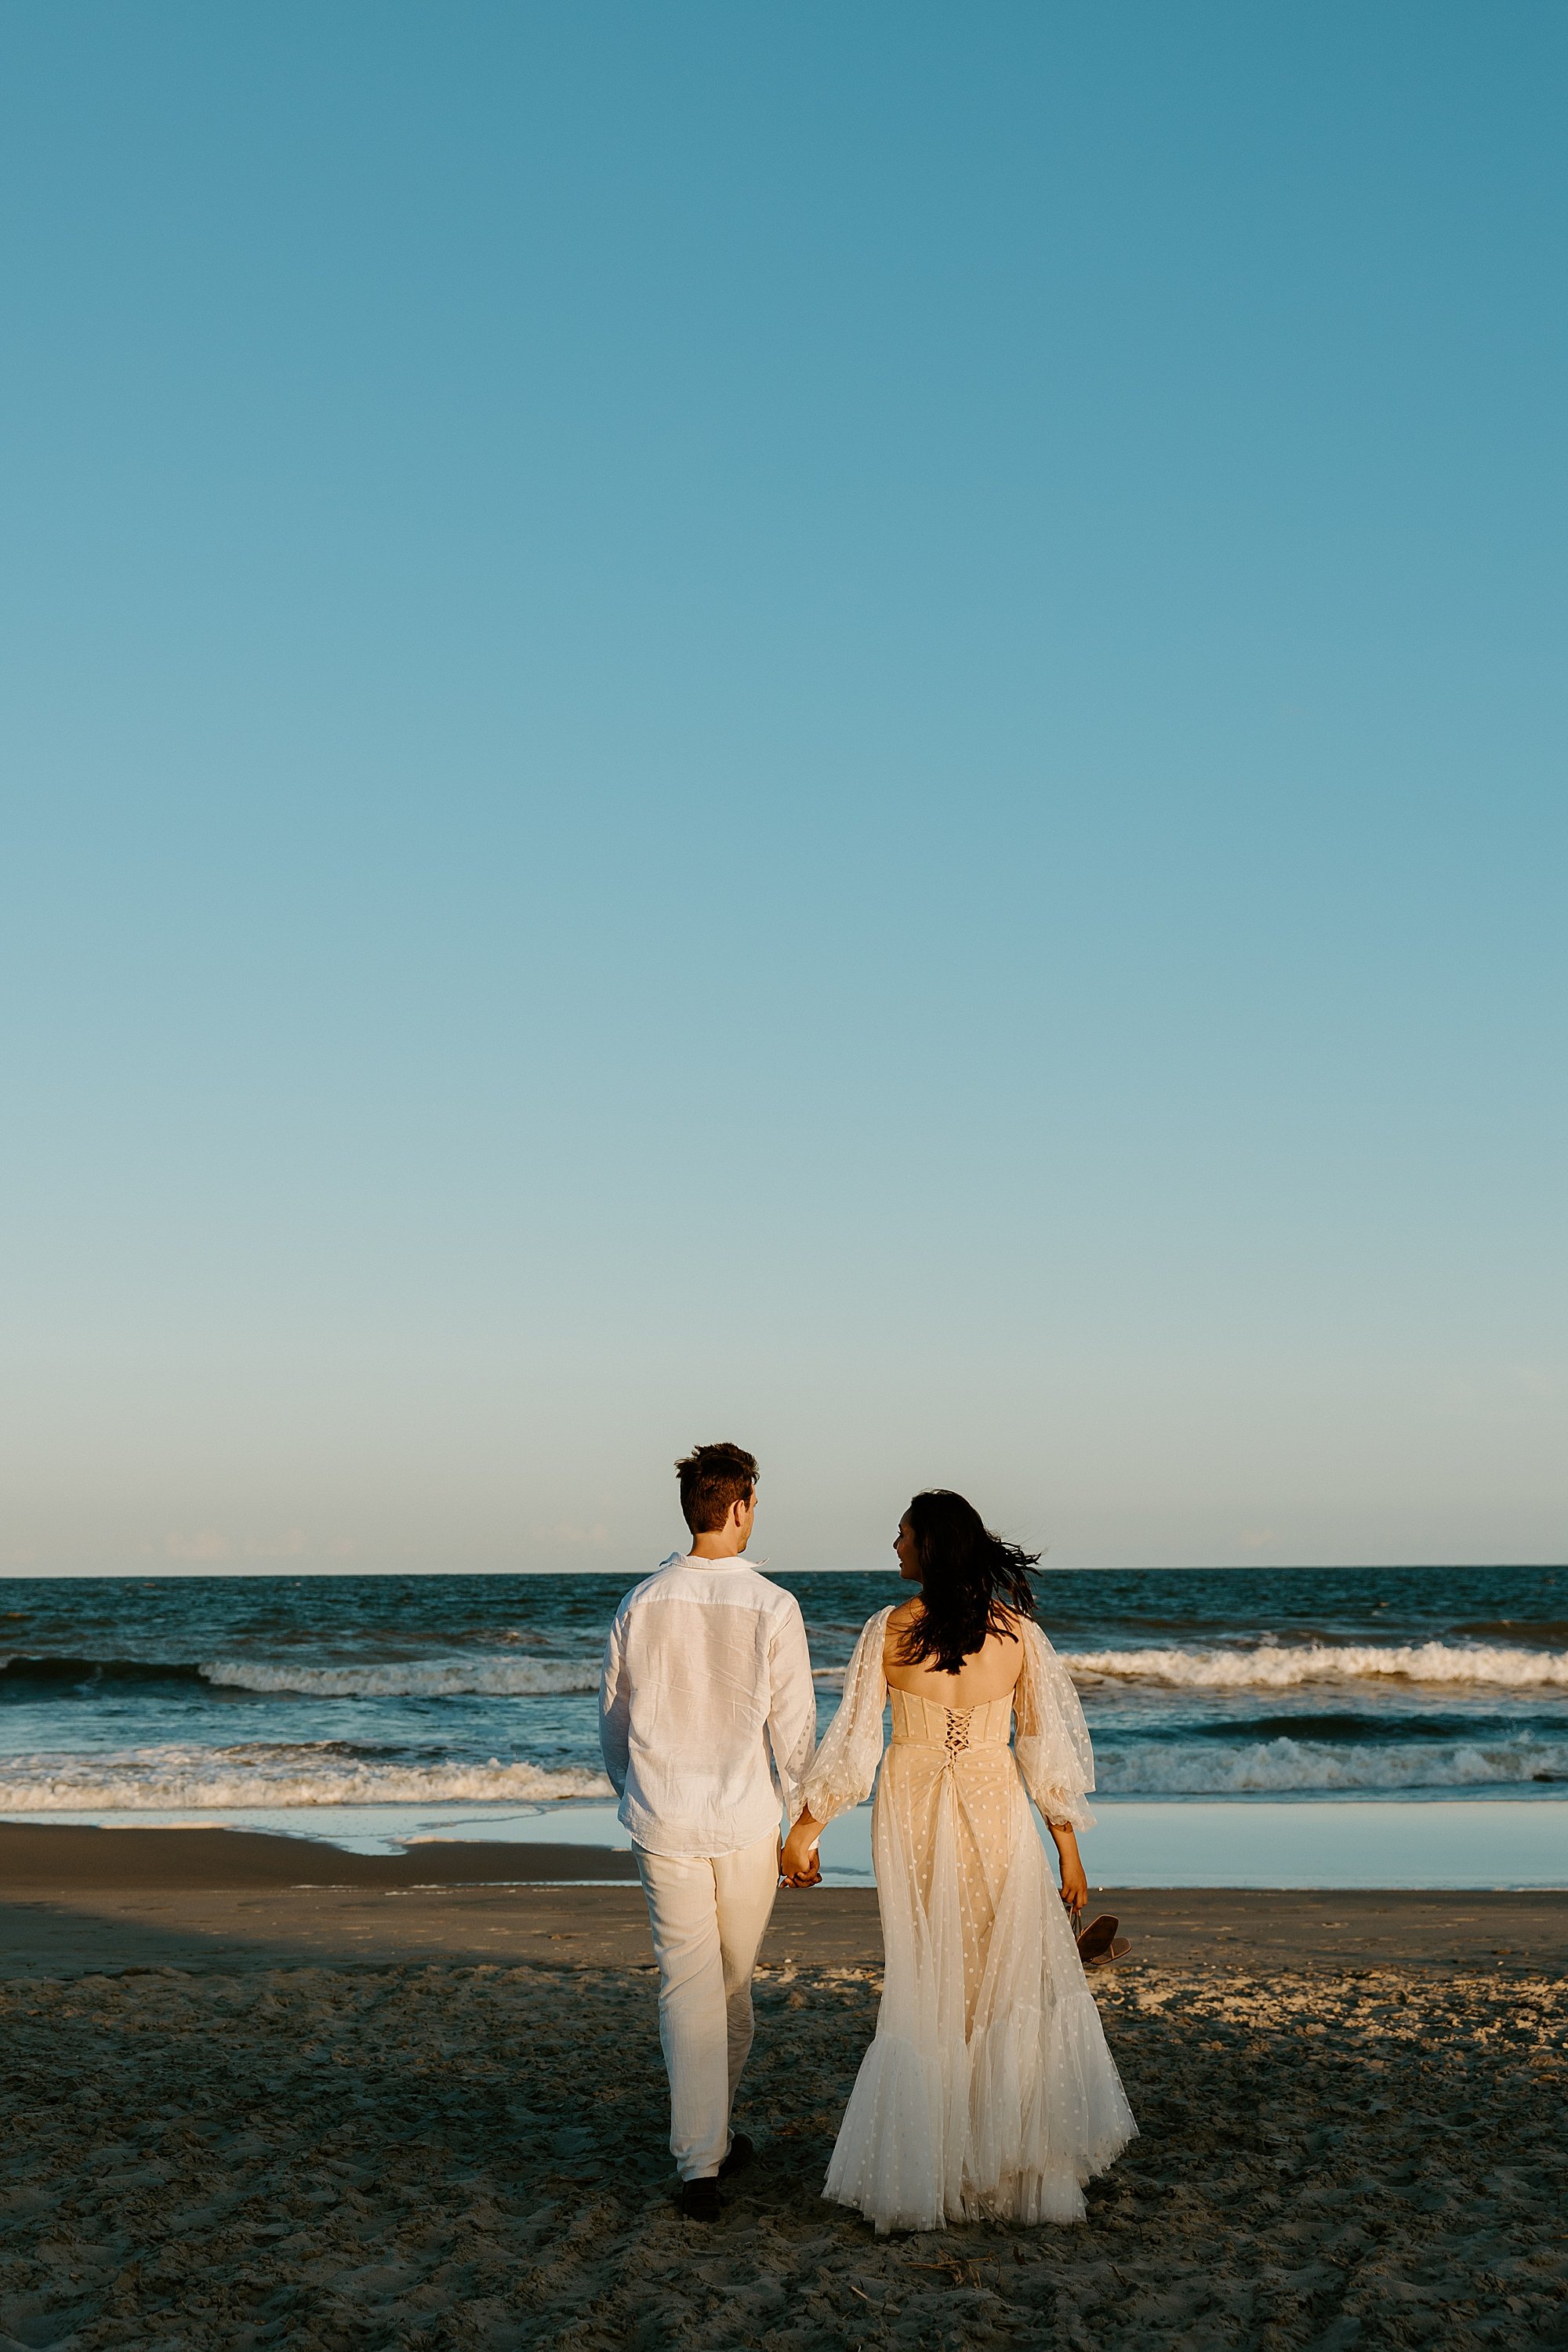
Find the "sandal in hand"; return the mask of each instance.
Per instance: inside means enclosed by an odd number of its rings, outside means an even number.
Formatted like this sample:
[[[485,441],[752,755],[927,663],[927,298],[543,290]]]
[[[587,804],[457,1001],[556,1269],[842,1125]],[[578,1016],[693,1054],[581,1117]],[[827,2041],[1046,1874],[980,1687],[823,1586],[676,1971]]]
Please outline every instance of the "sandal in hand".
[[[1113,1915],[1100,1915],[1077,1935],[1077,1945],[1080,1961],[1085,1967],[1107,1965],[1122,1957],[1130,1948],[1129,1938],[1118,1936],[1119,1919]]]

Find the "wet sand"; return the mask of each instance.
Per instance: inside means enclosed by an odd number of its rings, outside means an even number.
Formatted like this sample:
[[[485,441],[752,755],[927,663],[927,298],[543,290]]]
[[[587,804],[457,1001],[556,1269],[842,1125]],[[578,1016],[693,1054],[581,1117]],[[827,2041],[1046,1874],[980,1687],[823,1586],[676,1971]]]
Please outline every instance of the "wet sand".
[[[474,1963],[570,1958],[600,1965],[639,1966],[649,1958],[645,1910],[630,1855],[585,1845],[425,1842],[395,1855],[359,1855],[303,1839],[212,1829],[91,1829],[0,1822],[0,1974],[153,1965],[247,1967],[301,1960],[384,1965],[424,1959]],[[1117,1911],[1136,1945],[1136,1959],[1192,1967],[1393,1963],[1420,1969],[1568,1968],[1568,1892],[1483,1893],[1096,1888],[1090,1908]],[[781,1896],[765,1953],[774,1962],[879,1966],[882,1952],[874,1890],[825,1888]]]
[[[420,1848],[404,1861],[234,1835],[245,1853],[151,1844],[233,1832],[0,1831],[0,2352],[248,2351],[248,2347],[712,2347],[1082,2346],[1087,2352],[1568,2345],[1563,2231],[1568,1895],[1105,1895],[1135,1940],[1128,1961],[1093,1981],[1144,2136],[1090,2196],[1089,2223],[1065,2231],[985,2224],[885,2241],[817,2195],[834,2131],[875,2014],[879,1958],[873,1895],[840,1889],[781,1898],[758,1983],[759,2037],[738,2115],[763,2151],[710,2231],[673,2214],[647,1935],[635,1887],[438,1882],[476,1865],[476,1848]]]

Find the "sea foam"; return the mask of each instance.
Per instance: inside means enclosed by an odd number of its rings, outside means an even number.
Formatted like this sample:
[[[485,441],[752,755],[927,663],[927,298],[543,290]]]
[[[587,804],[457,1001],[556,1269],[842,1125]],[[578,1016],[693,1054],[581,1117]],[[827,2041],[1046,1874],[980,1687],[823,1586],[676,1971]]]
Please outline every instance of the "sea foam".
[[[64,1811],[292,1807],[612,1799],[614,1791],[603,1773],[578,1768],[550,1769],[526,1761],[405,1766],[345,1759],[322,1748],[302,1746],[254,1752],[173,1748],[142,1748],[113,1759],[58,1756],[8,1759],[0,1764],[0,1809],[13,1813]]]
[[[1397,1793],[1523,1786],[1538,1782],[1568,1783],[1568,1742],[1518,1736],[1496,1739],[1461,1740],[1449,1747],[1420,1742],[1384,1745],[1330,1744],[1285,1738],[1197,1750],[1165,1742],[1104,1743],[1097,1756],[1098,1791],[1106,1796],[1232,1796],[1266,1793]]]
[[[1479,1685],[1508,1688],[1568,1687],[1568,1652],[1532,1650],[1514,1646],[1468,1645],[1433,1641],[1416,1645],[1265,1643],[1240,1649],[1149,1647],[1061,1654],[1061,1661],[1076,1680],[1104,1679],[1149,1682],[1188,1688],[1284,1688],[1312,1683],[1379,1680]]]
[[[214,1685],[258,1693],[342,1698],[425,1696],[518,1696],[590,1693],[598,1688],[600,1668],[593,1662],[517,1660],[384,1663],[372,1665],[312,1667],[292,1664],[266,1664],[246,1660],[219,1660],[202,1664],[201,1676]]]

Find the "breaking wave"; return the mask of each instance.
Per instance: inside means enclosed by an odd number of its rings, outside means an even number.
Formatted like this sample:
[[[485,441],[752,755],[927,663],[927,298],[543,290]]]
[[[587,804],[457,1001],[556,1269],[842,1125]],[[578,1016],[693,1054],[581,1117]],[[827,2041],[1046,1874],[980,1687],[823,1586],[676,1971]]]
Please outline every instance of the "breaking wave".
[[[315,1667],[222,1660],[202,1665],[201,1677],[213,1685],[262,1694],[292,1694],[321,1697],[512,1696],[590,1693],[598,1690],[599,1670],[596,1663],[510,1660]]]
[[[199,1667],[165,1661],[121,1658],[97,1659],[83,1656],[10,1654],[0,1659],[0,1687],[34,1696],[60,1692],[74,1693],[85,1687],[107,1684],[133,1687],[200,1680]]]
[[[566,1799],[611,1799],[614,1790],[602,1772],[575,1768],[549,1769],[525,1761],[407,1765],[360,1760],[325,1745],[223,1750],[168,1747],[138,1749],[111,1760],[100,1757],[35,1757],[0,1761],[0,1811],[11,1813],[98,1810],[166,1810],[557,1801]]]
[[[1431,1742],[1383,1746],[1333,1745],[1283,1737],[1226,1749],[1188,1750],[1164,1743],[1103,1744],[1097,1756],[1098,1787],[1105,1796],[1233,1796],[1255,1793],[1387,1793],[1568,1782],[1568,1741],[1519,1738],[1467,1741],[1435,1748]]]
[[[387,1662],[369,1665],[318,1666],[223,1659],[197,1665],[165,1660],[13,1654],[0,1658],[0,1688],[28,1697],[75,1696],[109,1685],[128,1689],[174,1684],[258,1694],[343,1698],[555,1696],[595,1692],[599,1678],[598,1662],[504,1659],[431,1662]]]
[[[1417,1645],[1334,1644],[1316,1643],[1292,1646],[1269,1643],[1245,1649],[1155,1647],[1062,1654],[1062,1662],[1076,1680],[1134,1680],[1190,1688],[1284,1688],[1314,1682],[1383,1680],[1478,1685],[1509,1688],[1568,1687],[1568,1652],[1531,1650],[1512,1646],[1466,1645],[1433,1641]]]

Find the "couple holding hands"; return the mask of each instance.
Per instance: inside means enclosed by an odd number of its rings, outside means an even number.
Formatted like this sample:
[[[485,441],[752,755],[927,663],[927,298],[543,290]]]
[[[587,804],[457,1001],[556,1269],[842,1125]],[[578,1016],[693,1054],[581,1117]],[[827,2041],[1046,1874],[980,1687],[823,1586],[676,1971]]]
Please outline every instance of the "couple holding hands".
[[[1074,1832],[1091,1824],[1092,1752],[1076,1690],[1033,1616],[1029,1555],[993,1535],[962,1496],[935,1490],[913,1497],[894,1546],[912,1596],[868,1621],[846,1673],[840,1707],[819,1746],[809,1654],[799,1604],[744,1557],[755,1514],[756,1460],[737,1445],[702,1445],[676,1466],[692,1545],[626,1596],[608,1635],[601,1692],[601,1742],[647,1896],[660,1979],[659,2014],[682,2210],[694,2221],[718,2218],[721,2184],[752,2160],[752,2142],[729,2128],[732,2100],[752,2039],[751,1978],[779,1884],[815,1885],[821,1830],[878,1786],[871,1836],[885,1948],[884,1986],[875,2036],[859,2068],[823,2190],[886,2229],[931,2229],[982,2216],[1026,2223],[1080,2220],[1085,2180],[1107,2168],[1136,2132],[1068,1921],[1088,1895]],[[1029,1813],[1034,1799],[1060,1861],[1059,1900]],[[891,1702],[891,1739],[883,1759],[883,1710]],[[781,1812],[794,1822],[780,1852]]]

